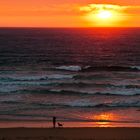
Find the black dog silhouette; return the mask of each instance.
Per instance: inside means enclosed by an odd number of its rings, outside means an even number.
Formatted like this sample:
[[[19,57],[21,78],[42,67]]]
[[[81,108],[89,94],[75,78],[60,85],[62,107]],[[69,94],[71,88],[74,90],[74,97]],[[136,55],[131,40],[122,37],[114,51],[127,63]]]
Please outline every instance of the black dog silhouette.
[[[63,127],[63,124],[61,123],[57,123],[58,125],[58,127]]]

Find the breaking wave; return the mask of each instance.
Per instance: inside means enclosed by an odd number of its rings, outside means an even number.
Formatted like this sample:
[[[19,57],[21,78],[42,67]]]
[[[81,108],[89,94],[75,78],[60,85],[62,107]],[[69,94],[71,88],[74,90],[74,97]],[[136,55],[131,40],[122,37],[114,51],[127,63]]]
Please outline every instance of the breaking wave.
[[[103,104],[97,103],[91,103],[83,102],[79,102],[75,101],[77,102],[66,103],[65,106],[74,107],[89,107],[87,108],[92,107],[140,107],[140,101],[136,101],[126,102],[118,102],[114,103],[116,102],[112,103],[114,102],[110,103],[101,103]]]
[[[115,93],[107,92],[109,93],[101,92],[93,92],[95,91],[91,92],[78,91],[70,90],[61,90],[49,89],[51,90],[47,89],[32,89],[34,90],[30,89],[21,89],[17,90],[14,90],[10,92],[9,90],[9,93],[13,93],[17,94],[17,93],[21,94],[19,93],[26,94],[47,94],[45,95],[50,94],[59,95],[66,96],[64,95],[75,96],[80,96],[78,95],[85,96],[95,96],[99,95],[104,96],[102,95],[109,96],[140,96],[140,93],[124,93],[126,94],[119,92],[120,93],[116,92],[118,93],[113,92]]]
[[[92,102],[75,100],[75,101],[60,103],[59,104],[55,103],[39,103],[33,104],[33,105],[45,107],[67,107],[65,108],[70,107],[85,108],[92,108],[97,107],[99,108],[102,107],[100,108],[105,107],[140,107],[140,101],[130,101],[132,102],[128,101],[120,101],[108,103],[92,103]]]
[[[127,66],[126,67],[124,66],[94,66],[96,67],[92,66],[87,66],[83,67],[79,66],[61,66],[54,68],[59,70],[74,71],[80,71],[84,72],[97,71],[140,71],[140,66],[129,66],[131,67]]]
[[[76,71],[81,71],[82,69],[82,67],[78,66],[58,66],[60,67],[56,67],[56,69],[61,70]]]
[[[0,81],[4,82],[19,81],[36,81],[51,80],[56,80],[67,79],[71,79],[75,76],[73,75],[68,75],[64,74],[66,75],[62,74],[54,74],[50,75],[38,76],[31,76],[17,77],[2,77],[1,76]]]

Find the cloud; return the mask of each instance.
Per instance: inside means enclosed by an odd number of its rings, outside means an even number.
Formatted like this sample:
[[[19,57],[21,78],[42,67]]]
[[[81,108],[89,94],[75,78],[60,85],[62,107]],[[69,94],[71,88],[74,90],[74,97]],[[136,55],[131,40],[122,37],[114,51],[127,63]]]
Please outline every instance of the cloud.
[[[109,10],[118,12],[122,12],[128,14],[140,14],[140,6],[130,6],[132,5],[124,6],[120,5],[108,4],[90,4],[86,6],[81,6],[79,9],[81,12],[86,13],[92,12],[93,13],[97,11],[104,10]]]

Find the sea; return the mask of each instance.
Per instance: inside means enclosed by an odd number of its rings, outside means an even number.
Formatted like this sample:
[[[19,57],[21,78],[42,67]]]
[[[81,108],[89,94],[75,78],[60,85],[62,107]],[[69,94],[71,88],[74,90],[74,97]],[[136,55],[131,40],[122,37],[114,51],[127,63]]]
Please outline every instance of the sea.
[[[0,28],[0,126],[3,127],[17,126],[26,127],[40,126],[45,127],[51,127],[52,119],[55,115],[56,119],[56,122],[62,123],[64,127],[129,127],[140,127],[140,28]]]

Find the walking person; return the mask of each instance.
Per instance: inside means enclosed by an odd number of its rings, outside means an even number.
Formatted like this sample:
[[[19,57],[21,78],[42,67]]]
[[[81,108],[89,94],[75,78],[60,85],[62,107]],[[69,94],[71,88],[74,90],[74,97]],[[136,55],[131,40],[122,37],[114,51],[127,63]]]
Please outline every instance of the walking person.
[[[53,128],[56,128],[56,117],[53,117]]]

